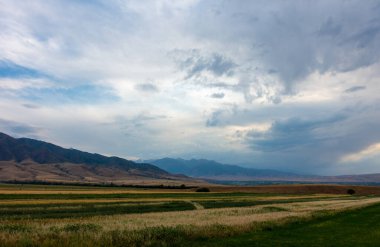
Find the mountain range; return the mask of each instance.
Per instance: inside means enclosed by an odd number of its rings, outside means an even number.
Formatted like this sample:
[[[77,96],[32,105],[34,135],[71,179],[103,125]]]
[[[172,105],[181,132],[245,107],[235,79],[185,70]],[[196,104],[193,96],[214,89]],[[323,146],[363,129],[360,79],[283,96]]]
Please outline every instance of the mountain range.
[[[151,160],[144,161],[153,164],[162,169],[176,174],[184,174],[188,176],[195,177],[219,180],[241,180],[248,179],[252,180],[254,178],[258,179],[261,178],[291,178],[300,177],[297,174],[284,172],[275,170],[265,169],[244,168],[244,167],[233,165],[222,164],[212,160],[202,159],[195,159],[187,160],[179,158],[178,159],[168,158],[161,158],[163,159]]]
[[[274,170],[248,168],[235,165],[222,164],[215,161],[203,159],[193,159],[189,160],[168,158],[135,162],[117,157],[109,157],[94,153],[89,153],[74,149],[67,149],[47,142],[26,138],[15,138],[0,132],[0,181],[40,181],[61,182],[100,183],[160,185],[178,185],[182,184],[193,185],[205,184],[204,179],[209,182],[226,183],[239,181],[248,183],[253,182],[263,182],[267,181],[276,182],[333,183],[380,183],[380,174],[349,175],[341,176],[326,176],[302,175]]]
[[[274,182],[288,182],[337,183],[359,183],[363,184],[368,183],[380,183],[380,174],[377,173],[373,174],[351,175],[333,176],[302,175],[298,174],[267,169],[261,169],[247,168],[235,165],[222,164],[215,161],[204,159],[193,159],[189,160],[168,158],[163,158],[161,159],[144,161],[153,164],[169,172],[177,174],[184,174],[184,175],[216,182],[220,181],[228,183],[233,181],[246,182],[250,182],[254,181],[259,182],[269,181]]]
[[[102,155],[85,152],[74,149],[68,149],[49,143],[37,140],[26,138],[14,138],[3,133],[0,133],[0,181],[10,181],[14,180],[29,181],[83,182],[104,183],[110,182],[128,184],[144,183],[161,184],[189,182],[196,182],[185,176],[173,175],[168,172],[153,165],[144,163],[138,163],[117,157],[109,157]]]

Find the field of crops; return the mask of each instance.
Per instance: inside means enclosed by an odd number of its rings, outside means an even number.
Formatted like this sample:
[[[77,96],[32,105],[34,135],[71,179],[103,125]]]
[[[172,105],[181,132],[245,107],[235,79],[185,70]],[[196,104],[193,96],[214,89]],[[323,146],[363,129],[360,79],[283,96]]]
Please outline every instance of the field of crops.
[[[0,185],[0,246],[173,246],[218,244],[218,240],[232,238],[262,229],[270,229],[320,217],[380,203],[380,197],[372,196],[352,196],[345,194],[284,194],[223,191],[217,192],[200,193],[189,190],[175,190],[85,187],[73,186],[11,185]]]

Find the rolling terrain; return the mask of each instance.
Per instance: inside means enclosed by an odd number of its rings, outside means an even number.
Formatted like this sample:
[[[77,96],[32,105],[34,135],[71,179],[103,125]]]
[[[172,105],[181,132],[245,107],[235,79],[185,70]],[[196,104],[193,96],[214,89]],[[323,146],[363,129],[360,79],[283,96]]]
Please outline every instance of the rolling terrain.
[[[109,157],[98,154],[94,154],[73,149],[66,149],[46,142],[25,138],[21,138],[17,139],[0,132],[0,181],[40,181],[63,182],[105,183],[126,184],[164,184],[199,183],[195,180],[182,175],[174,175],[153,165],[144,163],[137,163],[117,157]]]

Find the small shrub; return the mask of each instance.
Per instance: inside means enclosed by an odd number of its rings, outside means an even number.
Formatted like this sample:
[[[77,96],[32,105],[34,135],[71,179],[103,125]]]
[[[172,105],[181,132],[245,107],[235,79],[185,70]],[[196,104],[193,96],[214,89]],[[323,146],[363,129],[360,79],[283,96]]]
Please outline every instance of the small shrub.
[[[199,187],[201,188],[197,188],[196,191],[197,192],[210,192],[210,189],[205,187]]]
[[[355,194],[355,190],[353,189],[348,189],[347,192],[350,196],[351,195]]]

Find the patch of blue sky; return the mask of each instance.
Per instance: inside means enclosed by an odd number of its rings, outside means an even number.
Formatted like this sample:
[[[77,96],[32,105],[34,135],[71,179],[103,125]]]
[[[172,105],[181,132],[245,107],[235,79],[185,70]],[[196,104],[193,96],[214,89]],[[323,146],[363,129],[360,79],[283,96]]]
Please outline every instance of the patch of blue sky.
[[[47,77],[47,75],[46,75],[40,71],[30,68],[25,67],[14,63],[12,61],[6,60],[0,60],[0,78],[23,78],[27,77],[28,78],[32,78]]]
[[[95,104],[111,102],[119,101],[121,99],[114,92],[111,88],[95,85],[88,84],[65,88],[61,87],[41,88],[27,88],[21,91],[19,96],[27,100],[43,104]]]

